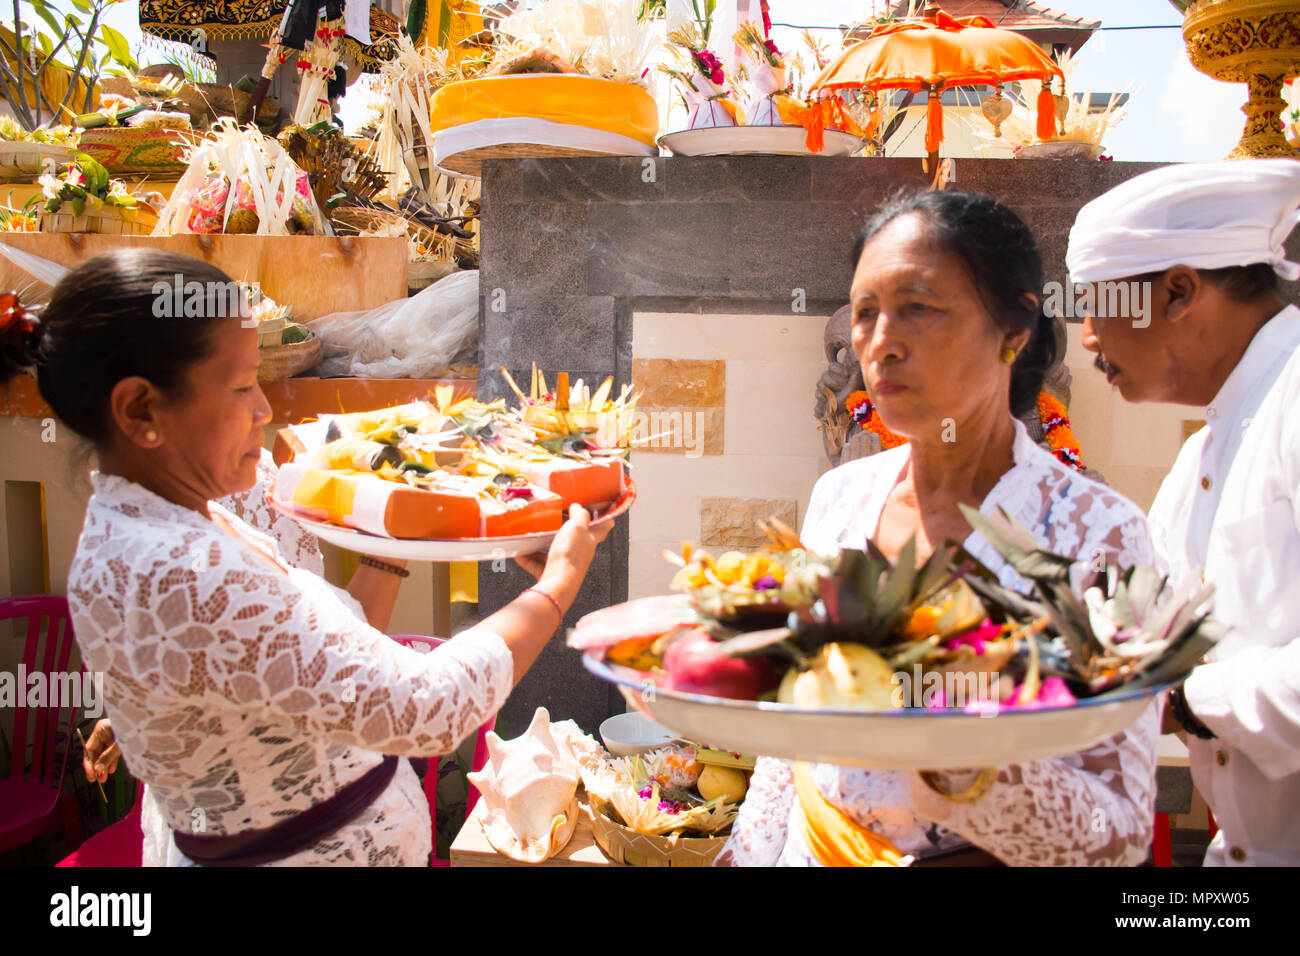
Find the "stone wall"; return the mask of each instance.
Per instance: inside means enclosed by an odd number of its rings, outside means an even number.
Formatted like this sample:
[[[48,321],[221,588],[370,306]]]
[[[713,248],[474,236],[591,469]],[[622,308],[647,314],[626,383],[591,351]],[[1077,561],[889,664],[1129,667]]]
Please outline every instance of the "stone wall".
[[[752,421],[739,436],[734,409],[719,390],[723,355],[700,344],[711,329],[725,325],[731,336],[752,315],[755,341],[774,315],[795,316],[806,355],[808,329],[848,300],[853,242],[870,209],[896,190],[926,186],[918,160],[778,157],[673,158],[491,161],[484,163],[480,332],[480,395],[491,399],[507,392],[498,371],[504,365],[519,379],[534,360],[550,374],[562,369],[593,382],[607,376],[654,386],[646,400],[655,410],[700,412],[709,424],[702,460],[754,432]],[[1091,357],[1079,348],[1077,323],[1068,330],[1077,397],[1070,410],[1087,461],[1146,506],[1196,410],[1123,405],[1088,367]],[[953,185],[990,194],[1009,204],[1033,229],[1043,252],[1047,281],[1064,282],[1067,235],[1079,206],[1119,183],[1161,164],[961,159]],[[507,735],[521,731],[536,705],[546,705],[555,719],[571,717],[593,733],[603,717],[625,709],[617,690],[587,675],[575,653],[555,640],[544,652],[500,715],[500,726]],[[704,491],[698,500],[715,499],[700,530],[721,545],[737,541],[732,524],[757,508],[779,507],[799,520],[816,472],[800,463],[797,474],[769,475],[766,486]],[[581,596],[566,620],[628,597],[630,533],[643,514],[635,509],[600,549]],[[502,572],[480,565],[480,608],[485,615],[510,600],[531,581],[512,564]],[[696,332],[682,331],[673,348],[634,349],[634,315],[652,315],[661,330],[693,314]],[[668,456],[654,451],[632,456],[641,483],[663,472]],[[815,432],[812,410],[814,379],[798,386],[807,397],[794,411]],[[766,359],[779,363],[783,353],[775,344]],[[1293,241],[1293,258],[1300,256],[1300,233]]]

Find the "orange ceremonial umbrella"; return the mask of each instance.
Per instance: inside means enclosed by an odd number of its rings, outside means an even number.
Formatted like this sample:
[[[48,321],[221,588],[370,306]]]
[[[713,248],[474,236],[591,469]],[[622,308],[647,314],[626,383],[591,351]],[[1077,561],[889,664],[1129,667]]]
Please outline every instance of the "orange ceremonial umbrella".
[[[823,131],[828,119],[833,122],[843,108],[835,91],[847,89],[885,90],[898,87],[915,92],[926,89],[929,94],[925,143],[927,151],[935,158],[943,136],[941,90],[957,86],[992,85],[1027,79],[1045,80],[1037,102],[1037,132],[1041,139],[1056,134],[1056,105],[1047,80],[1053,75],[1065,80],[1062,70],[1030,40],[1018,33],[997,28],[985,17],[954,18],[930,3],[923,17],[879,24],[866,39],[848,47],[818,75],[809,88],[811,106],[802,117],[810,151],[820,152],[823,147]]]

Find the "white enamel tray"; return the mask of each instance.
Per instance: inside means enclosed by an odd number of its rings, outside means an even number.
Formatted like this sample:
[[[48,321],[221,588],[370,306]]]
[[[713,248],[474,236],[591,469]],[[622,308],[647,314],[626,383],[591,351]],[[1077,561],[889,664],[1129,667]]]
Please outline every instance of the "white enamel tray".
[[[1056,757],[1086,749],[1129,727],[1170,684],[1143,687],[1080,700],[1074,706],[980,716],[956,710],[909,709],[874,712],[834,709],[806,709],[774,703],[735,700],[656,688],[649,674],[605,662],[601,648],[584,653],[584,664],[591,673],[619,685],[630,706],[684,738],[725,750],[788,759],[885,769],[911,770],[995,767]]]
[[[451,539],[403,539],[383,537],[305,517],[278,503],[268,496],[268,502],[273,509],[297,522],[322,540],[347,550],[370,555],[410,561],[444,562],[457,561],[490,561],[546,551],[558,532],[538,532],[508,537]],[[636,485],[628,478],[624,495],[606,510],[593,518],[592,525],[599,526],[612,521],[630,508],[636,497]]]
[[[700,156],[758,154],[838,156],[851,154],[861,145],[862,139],[840,130],[824,129],[824,149],[821,153],[811,154],[805,145],[806,132],[802,126],[731,126],[694,129],[665,134],[658,141],[660,146],[679,156]]]

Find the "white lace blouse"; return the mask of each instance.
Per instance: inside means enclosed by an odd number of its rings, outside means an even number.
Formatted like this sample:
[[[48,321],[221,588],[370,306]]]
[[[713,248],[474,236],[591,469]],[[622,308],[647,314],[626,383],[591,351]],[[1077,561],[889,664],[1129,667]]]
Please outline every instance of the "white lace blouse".
[[[513,660],[504,640],[486,629],[470,629],[428,655],[405,648],[368,625],[356,599],[309,571],[286,565],[274,542],[218,504],[209,505],[248,541],[122,477],[95,473],[84,526],[69,576],[68,596],[77,638],[88,667],[104,674],[105,697],[117,739],[133,775],[146,783],[156,811],[168,827],[222,835],[263,828],[318,803],[380,762],[383,754],[418,756],[448,753],[501,706],[513,685]],[[282,864],[424,865],[431,850],[431,824],[425,797],[410,764],[403,759],[391,783],[361,815],[329,838],[284,860]],[[146,826],[145,863],[189,864],[170,839]],[[258,552],[270,554],[288,576],[273,569]]]
[[[1082,753],[1000,769],[996,783],[981,799],[958,804],[933,793],[915,773],[814,764],[811,773],[822,794],[855,822],[888,839],[904,853],[920,859],[973,843],[1010,865],[1137,865],[1145,860],[1152,837],[1159,704],[1154,702],[1128,730]],[[1012,465],[980,506],[987,514],[1000,504],[1054,552],[1089,559],[1096,554],[1122,567],[1154,563],[1144,515],[1132,502],[1064,465],[1029,439],[1023,424],[1017,422]],[[820,478],[813,492],[800,538],[811,551],[834,554],[842,547],[861,548],[877,526],[885,501],[909,459],[909,447],[905,445],[837,467]],[[818,865],[802,838],[798,824],[792,763],[762,756],[758,762],[741,812],[717,865]],[[979,535],[972,533],[964,547],[1010,586],[1027,593],[1028,586]],[[1088,563],[1075,568],[1076,589],[1089,572]],[[967,781],[953,781],[954,789],[962,789]]]

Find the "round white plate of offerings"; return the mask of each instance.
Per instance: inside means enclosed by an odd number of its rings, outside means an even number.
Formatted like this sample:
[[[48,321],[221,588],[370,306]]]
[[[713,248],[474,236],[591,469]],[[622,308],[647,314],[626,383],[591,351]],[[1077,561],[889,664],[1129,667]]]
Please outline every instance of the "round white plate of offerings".
[[[451,539],[414,539],[386,537],[306,517],[271,499],[267,499],[272,508],[299,523],[322,540],[344,549],[377,557],[413,561],[441,562],[462,561],[491,561],[547,551],[558,531],[536,532],[510,536]],[[593,508],[592,525],[599,526],[611,521],[628,510],[636,499],[636,485],[628,478],[624,495],[609,506]]]
[[[901,770],[952,769],[1005,765],[1055,757],[1085,749],[1131,726],[1151,701],[1171,685],[1162,684],[1080,700],[1072,705],[1034,710],[989,709],[974,714],[955,709],[908,708],[870,712],[859,709],[810,709],[770,702],[737,700],[659,688],[651,674],[609,664],[599,650],[586,652],[583,663],[591,673],[619,685],[629,705],[685,739],[706,739],[719,748],[786,759]]]
[[[535,367],[527,395],[503,369],[503,376],[520,404],[511,409],[504,398],[484,403],[471,396],[456,396],[451,386],[438,386],[430,398],[369,412],[328,415],[280,430],[273,455],[280,466],[267,498],[271,506],[335,546],[380,557],[419,561],[489,561],[546,551],[575,504],[587,509],[598,526],[627,511],[636,498],[635,484],[627,477],[626,453],[632,442],[636,393],[626,384],[615,394],[612,376],[594,390],[560,372],[553,392]]]
[[[913,540],[891,562],[869,541],[865,551],[844,549],[834,558],[805,551],[792,531],[775,521],[762,526],[773,543],[760,551],[713,554],[691,547],[664,556],[680,566],[670,585],[677,594],[640,598],[583,616],[567,637],[590,672],[617,685],[634,709],[686,739],[701,739],[726,750],[808,761],[894,769],[950,769],[999,766],[1055,757],[1087,749],[1129,727],[1168,688],[1182,681],[1223,632],[1222,626],[1201,611],[1212,589],[1202,585],[1173,593],[1162,576],[1152,568],[1106,569],[1079,599],[1070,584],[1074,559],[1049,553],[1009,515],[986,515],[963,507],[967,520],[1034,589],[1025,595],[1005,586],[959,544],[949,543],[918,564]]]

